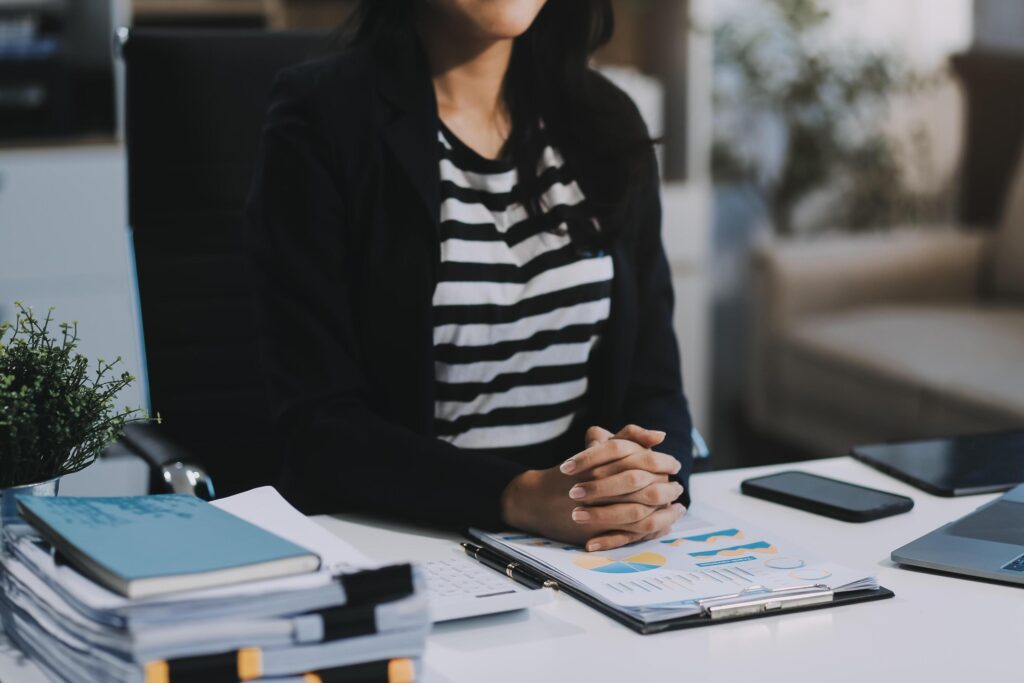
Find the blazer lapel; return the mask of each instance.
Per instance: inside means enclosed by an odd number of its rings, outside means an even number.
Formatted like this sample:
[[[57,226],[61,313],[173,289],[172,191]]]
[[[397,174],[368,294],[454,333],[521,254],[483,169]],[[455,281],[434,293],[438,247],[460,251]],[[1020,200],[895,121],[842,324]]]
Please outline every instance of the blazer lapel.
[[[414,192],[401,192],[396,188],[387,188],[384,201],[407,199],[422,205],[405,207],[391,214],[412,217],[410,231],[427,231],[425,241],[431,244],[433,258],[429,268],[422,272],[416,268],[404,270],[392,276],[403,283],[405,306],[398,325],[387,337],[407,350],[394,364],[403,369],[389,393],[401,404],[409,426],[422,434],[433,434],[434,400],[434,359],[431,297],[437,274],[436,267],[440,257],[440,151],[436,102],[427,59],[413,30],[372,46],[376,87],[375,116],[385,155],[389,153],[398,171],[407,178]],[[394,226],[399,231],[406,226]]]
[[[409,31],[376,47],[377,87],[384,109],[382,135],[387,146],[416,190],[427,212],[438,239],[440,198],[438,123],[436,101],[427,61],[415,32]]]

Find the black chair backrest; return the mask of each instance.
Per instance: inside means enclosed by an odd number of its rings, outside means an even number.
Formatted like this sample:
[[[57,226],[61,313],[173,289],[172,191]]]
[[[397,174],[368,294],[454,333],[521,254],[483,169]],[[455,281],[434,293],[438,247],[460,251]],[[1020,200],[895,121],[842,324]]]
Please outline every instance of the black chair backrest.
[[[243,237],[243,213],[272,81],[277,71],[312,56],[325,46],[326,34],[307,32],[274,33],[251,31],[139,30],[131,33],[122,50],[127,72],[127,125],[129,217],[136,262],[151,409],[162,416],[164,433],[188,452],[216,481],[218,496],[274,481],[279,466],[260,369]]]

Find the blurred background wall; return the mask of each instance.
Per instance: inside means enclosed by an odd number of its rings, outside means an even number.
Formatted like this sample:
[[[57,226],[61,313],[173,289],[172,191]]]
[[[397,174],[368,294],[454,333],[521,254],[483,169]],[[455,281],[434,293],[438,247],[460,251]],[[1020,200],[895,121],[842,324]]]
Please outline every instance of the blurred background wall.
[[[1024,424],[1024,401],[1010,385],[1024,377],[1012,351],[985,351],[967,332],[956,336],[959,375],[948,374],[945,351],[924,352],[922,337],[957,328],[1013,346],[1023,325],[1006,295],[982,287],[1017,160],[1024,105],[1015,93],[1024,80],[1024,3],[1008,0],[616,0],[617,34],[594,62],[634,97],[653,133],[661,137],[665,239],[677,297],[676,325],[695,422],[710,440],[716,467],[835,455],[857,441]],[[112,48],[118,26],[237,28],[247,30],[335,27],[353,7],[347,0],[0,0],[0,318],[10,318],[15,299],[80,322],[85,354],[123,358],[127,368],[144,379],[144,358],[125,206],[126,174],[119,113],[123,85]],[[144,382],[120,399],[126,405],[146,403]],[[961,362],[972,354],[994,359],[989,364]],[[920,273],[916,281],[893,274]]]

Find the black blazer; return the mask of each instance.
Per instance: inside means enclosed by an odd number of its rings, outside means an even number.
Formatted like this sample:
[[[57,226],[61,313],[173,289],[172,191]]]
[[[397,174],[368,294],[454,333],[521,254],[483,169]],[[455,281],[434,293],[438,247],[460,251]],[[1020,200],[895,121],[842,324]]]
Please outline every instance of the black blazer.
[[[282,491],[306,513],[360,510],[424,521],[499,526],[501,492],[527,465],[505,459],[499,452],[464,451],[433,437],[434,380],[432,328],[432,299],[439,256],[440,191],[436,104],[427,66],[415,39],[384,46],[363,46],[283,71],[273,89],[248,211],[263,359],[275,422],[286,449]],[[660,234],[661,218],[654,153],[641,186],[621,213],[620,235],[611,249],[615,270],[610,319],[593,355],[586,421],[574,426],[568,451],[535,466],[550,467],[583,448],[583,430],[591,423],[616,431],[629,422],[669,433],[661,449],[684,463],[679,476],[685,486],[691,467],[691,421],[682,389],[678,351],[672,327],[673,292]],[[629,108],[630,121],[643,125],[634,105],[610,83],[595,75],[595,83]],[[601,181],[575,169],[584,193],[590,196]]]

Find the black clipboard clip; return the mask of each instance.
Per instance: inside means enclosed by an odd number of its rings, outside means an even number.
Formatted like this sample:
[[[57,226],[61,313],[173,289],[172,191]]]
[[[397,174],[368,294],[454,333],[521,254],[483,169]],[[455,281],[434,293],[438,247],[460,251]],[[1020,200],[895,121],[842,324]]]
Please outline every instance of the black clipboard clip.
[[[698,604],[701,608],[704,615],[713,620],[725,618],[758,615],[763,613],[829,603],[833,601],[834,593],[829,587],[821,584],[808,584],[808,585],[771,589],[758,585],[748,587],[738,593],[699,600]]]

